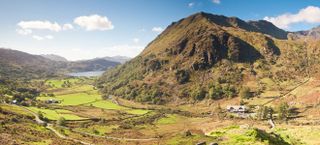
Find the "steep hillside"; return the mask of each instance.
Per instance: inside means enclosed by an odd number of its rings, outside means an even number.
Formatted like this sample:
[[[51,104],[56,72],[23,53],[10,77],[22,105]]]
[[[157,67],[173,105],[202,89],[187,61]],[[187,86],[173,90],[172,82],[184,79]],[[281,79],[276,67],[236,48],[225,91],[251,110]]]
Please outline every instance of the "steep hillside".
[[[307,45],[301,40],[293,41],[285,39],[286,32],[265,21],[246,22],[234,17],[228,17],[210,14],[201,12],[190,16],[173,23],[161,34],[156,39],[150,43],[140,55],[125,64],[105,73],[98,82],[99,86],[106,95],[110,94],[133,100],[152,103],[181,102],[199,101],[205,98],[215,100],[225,98],[232,98],[238,96],[242,89],[247,86],[251,88],[250,95],[258,95],[266,90],[277,89],[286,90],[288,83],[294,83],[309,75],[307,67],[313,61],[318,60],[317,56],[312,57],[308,52],[317,52],[318,49]],[[267,78],[276,84],[273,88],[266,87],[264,82]]]

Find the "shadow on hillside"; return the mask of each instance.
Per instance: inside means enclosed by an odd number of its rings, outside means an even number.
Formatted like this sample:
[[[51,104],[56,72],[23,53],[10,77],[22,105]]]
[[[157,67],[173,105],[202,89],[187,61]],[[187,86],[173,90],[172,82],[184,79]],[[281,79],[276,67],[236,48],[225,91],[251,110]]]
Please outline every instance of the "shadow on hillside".
[[[264,58],[258,50],[254,47],[248,43],[239,38],[235,38],[238,43],[239,53],[239,61],[242,62],[248,62],[252,63],[259,59]]]

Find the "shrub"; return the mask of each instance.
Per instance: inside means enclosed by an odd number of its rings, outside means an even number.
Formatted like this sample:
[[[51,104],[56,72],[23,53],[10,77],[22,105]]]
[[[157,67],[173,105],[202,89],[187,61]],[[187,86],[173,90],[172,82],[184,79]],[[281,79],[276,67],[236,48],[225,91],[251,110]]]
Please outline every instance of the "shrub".
[[[190,76],[189,71],[185,70],[178,70],[178,72],[177,70],[175,74],[176,78],[176,79],[179,84],[183,84],[188,82],[190,78]]]
[[[194,100],[196,100],[200,101],[204,99],[206,95],[206,91],[202,88],[199,87],[197,88],[192,92],[192,97],[193,95]]]
[[[60,126],[65,126],[66,122],[65,118],[64,117],[60,117],[57,121],[56,124]]]
[[[239,96],[243,99],[249,99],[251,97],[250,88],[246,87],[245,87],[241,88],[241,90],[239,92]]]
[[[220,85],[216,85],[212,87],[209,89],[209,96],[210,98],[215,100],[218,99],[222,98],[223,94],[222,87]]]
[[[291,113],[290,110],[289,106],[286,102],[282,102],[277,106],[277,110],[276,108],[278,114],[278,118],[281,120],[287,120]]]

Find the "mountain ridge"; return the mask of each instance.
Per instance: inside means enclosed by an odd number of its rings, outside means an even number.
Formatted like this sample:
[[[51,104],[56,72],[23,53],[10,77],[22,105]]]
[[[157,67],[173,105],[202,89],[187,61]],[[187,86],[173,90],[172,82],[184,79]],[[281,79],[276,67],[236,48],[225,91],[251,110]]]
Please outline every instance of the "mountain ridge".
[[[95,70],[103,71],[110,68],[120,64],[121,63],[106,60],[104,59],[77,61],[72,62],[68,61],[58,61],[47,58],[40,55],[35,55],[16,50],[0,48],[0,68],[1,66],[0,74],[2,77],[21,78],[38,78],[47,77],[61,75],[68,72],[87,71],[97,71]]]
[[[270,79],[275,82],[279,82],[279,88],[286,89],[286,86],[281,86],[281,82],[288,80],[288,78],[294,82],[299,82],[301,78],[309,76],[309,73],[316,73],[318,69],[315,61],[319,58],[315,55],[309,56],[307,52],[310,51],[319,52],[318,49],[299,40],[295,41],[290,40],[284,37],[287,32],[278,28],[269,22],[265,21],[254,21],[247,22],[235,17],[228,17],[200,12],[174,22],[152,41],[147,46],[139,55],[123,65],[117,67],[105,73],[98,81],[98,86],[102,92],[109,95],[113,95],[133,100],[158,104],[162,103],[200,101],[204,99],[220,99],[237,97],[242,87],[249,85],[253,93],[258,94],[266,90],[263,86],[259,85],[263,79]],[[265,33],[268,29],[276,30],[271,33]],[[314,68],[312,72],[307,68]],[[306,55],[309,60],[307,64]],[[257,85],[250,86],[252,83]]]

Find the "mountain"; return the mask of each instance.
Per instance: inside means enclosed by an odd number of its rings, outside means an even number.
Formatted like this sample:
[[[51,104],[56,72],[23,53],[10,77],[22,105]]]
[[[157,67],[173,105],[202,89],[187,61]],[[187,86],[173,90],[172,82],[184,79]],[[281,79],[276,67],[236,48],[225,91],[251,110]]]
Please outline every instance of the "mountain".
[[[106,70],[119,64],[118,62],[114,62],[103,59],[99,59],[80,61],[75,61],[71,62],[67,61],[58,61],[54,60],[38,55],[34,55],[19,51],[16,50],[0,48],[0,77],[21,78],[27,79],[32,78],[40,78],[60,75],[64,74],[68,72],[76,72],[89,71]]]
[[[303,31],[293,32],[289,34],[289,36],[290,38],[296,40],[294,39],[307,38],[316,39],[320,39],[320,26],[316,27],[315,27],[309,30]]]
[[[68,70],[76,72],[93,71],[104,71],[111,68],[116,66],[120,64],[119,62],[111,61],[100,58],[101,59],[97,59],[85,60],[79,61],[69,62]]]
[[[126,63],[107,72],[98,80],[98,86],[103,93],[117,96],[137,101],[157,104],[166,103],[177,103],[199,101],[206,99],[216,100],[237,97],[244,87],[250,87],[251,94],[258,94],[269,90],[280,89],[284,90],[288,89],[288,82],[296,83],[313,73],[318,71],[319,50],[315,47],[318,43],[311,43],[305,46],[305,42],[300,40],[294,41],[287,39],[287,32],[278,28],[272,24],[266,21],[251,21],[247,22],[235,17],[228,17],[201,12],[179,20],[171,24],[136,57]],[[266,79],[274,83],[274,86],[266,84]],[[310,54],[307,52],[315,52]]]
[[[63,63],[55,62],[38,55],[33,55],[19,51],[15,50],[7,49],[2,49],[1,47],[0,52],[0,75],[3,77],[18,77],[18,78],[23,76],[27,78],[36,78],[56,74],[54,73],[58,70],[56,69],[65,65]]]
[[[125,56],[114,56],[110,57],[106,56],[108,57],[103,57],[103,59],[115,62],[118,62],[122,64],[130,60],[132,58]]]
[[[41,55],[41,56],[54,61],[61,61],[65,62],[69,61],[65,58],[61,56],[53,54],[45,54]]]

